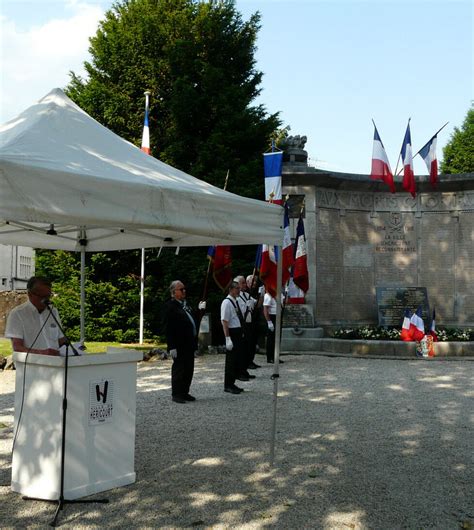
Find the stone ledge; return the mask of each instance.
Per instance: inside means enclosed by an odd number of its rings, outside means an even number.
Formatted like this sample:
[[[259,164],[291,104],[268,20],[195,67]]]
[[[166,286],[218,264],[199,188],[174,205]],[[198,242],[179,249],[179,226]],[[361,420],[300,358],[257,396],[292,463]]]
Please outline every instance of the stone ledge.
[[[324,352],[336,354],[348,354],[361,357],[365,356],[374,355],[384,357],[408,357],[416,358],[415,342],[372,340],[371,341],[322,338],[296,338],[283,338],[281,345],[281,349],[282,353],[291,353],[295,352],[308,353]],[[434,344],[436,357],[474,357],[474,342],[439,342]]]

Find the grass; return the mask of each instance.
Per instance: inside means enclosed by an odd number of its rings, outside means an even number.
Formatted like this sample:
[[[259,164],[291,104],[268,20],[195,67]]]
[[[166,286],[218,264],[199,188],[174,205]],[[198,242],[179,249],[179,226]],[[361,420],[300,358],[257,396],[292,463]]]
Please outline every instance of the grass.
[[[92,342],[86,341],[85,344],[87,348],[87,353],[94,353],[105,352],[109,346],[142,350],[146,351],[155,348],[161,348],[166,349],[166,345],[161,343],[147,343],[142,345],[136,344],[123,344],[115,342]],[[0,338],[0,357],[6,357],[12,354],[11,339]]]

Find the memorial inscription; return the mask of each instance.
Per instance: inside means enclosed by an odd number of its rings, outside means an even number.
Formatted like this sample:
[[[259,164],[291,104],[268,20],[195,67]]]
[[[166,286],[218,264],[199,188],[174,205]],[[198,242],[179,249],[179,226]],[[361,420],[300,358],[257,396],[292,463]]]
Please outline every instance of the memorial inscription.
[[[282,326],[286,328],[291,327],[309,328],[314,327],[314,321],[313,310],[312,306],[305,304],[299,304],[291,305],[286,305],[283,311],[283,322]]]
[[[430,322],[430,315],[427,291],[426,287],[407,287],[403,288],[397,287],[376,287],[376,297],[378,309],[378,316],[379,326],[387,327],[392,326],[400,327],[402,323],[405,309],[409,309],[413,313],[420,305],[422,308],[422,313],[425,323]]]

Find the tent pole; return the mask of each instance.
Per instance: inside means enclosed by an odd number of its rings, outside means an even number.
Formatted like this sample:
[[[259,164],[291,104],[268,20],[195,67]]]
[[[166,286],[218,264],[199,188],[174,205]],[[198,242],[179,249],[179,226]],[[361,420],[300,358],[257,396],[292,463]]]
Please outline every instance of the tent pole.
[[[281,335],[282,315],[281,293],[282,285],[282,246],[278,246],[277,277],[277,285],[276,300],[277,312],[276,317],[275,340],[274,367],[272,376],[273,382],[273,411],[271,431],[270,460],[270,466],[274,465],[277,411],[278,385],[279,375],[279,364]]]
[[[80,278],[80,342],[82,346],[84,346],[85,336],[85,247],[83,244],[81,247],[81,255]]]
[[[145,248],[141,248],[141,262],[140,285],[140,310],[139,333],[139,344],[142,345],[143,343],[144,321],[144,290],[145,268]]]

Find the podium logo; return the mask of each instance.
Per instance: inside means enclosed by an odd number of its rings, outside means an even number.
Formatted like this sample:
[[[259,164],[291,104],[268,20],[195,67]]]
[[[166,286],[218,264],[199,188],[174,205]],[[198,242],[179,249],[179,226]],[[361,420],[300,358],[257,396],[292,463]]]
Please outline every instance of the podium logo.
[[[95,387],[96,393],[96,397],[98,402],[102,402],[104,405],[107,401],[108,385],[108,381],[105,381],[102,386],[102,390],[100,384],[96,384]]]

